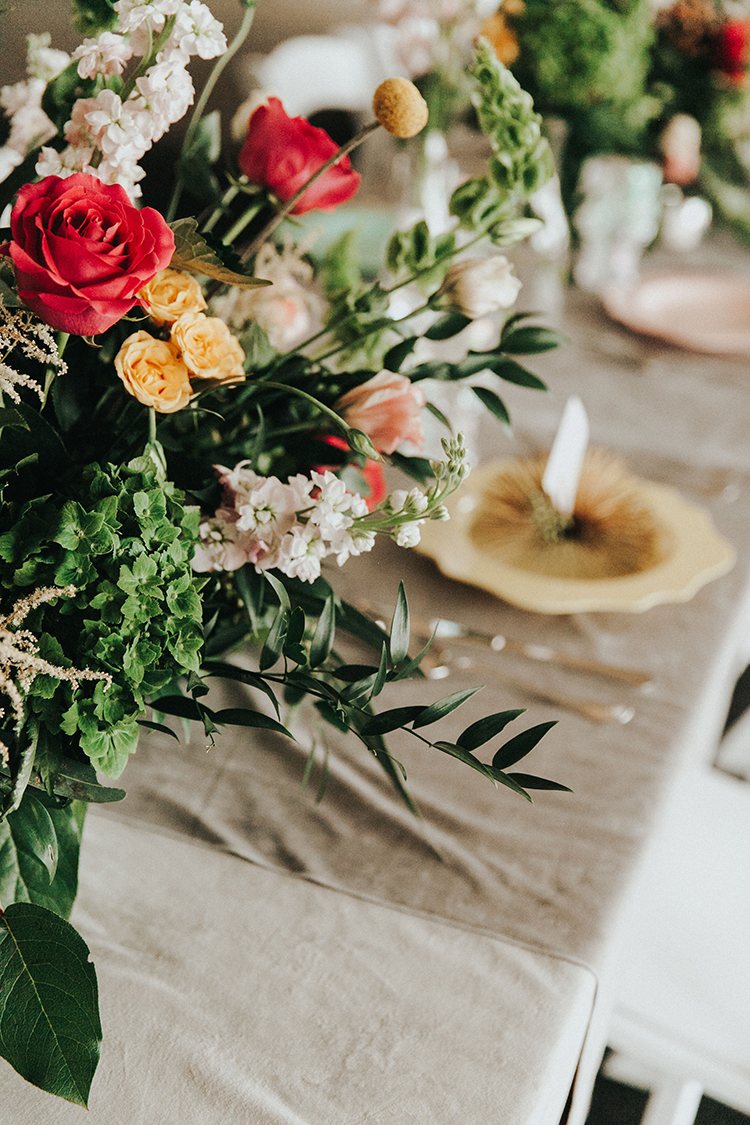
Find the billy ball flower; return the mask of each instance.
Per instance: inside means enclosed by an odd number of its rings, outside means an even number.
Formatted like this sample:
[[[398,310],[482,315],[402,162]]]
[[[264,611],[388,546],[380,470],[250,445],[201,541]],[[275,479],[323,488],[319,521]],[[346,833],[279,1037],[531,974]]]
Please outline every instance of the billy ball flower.
[[[182,271],[167,269],[161,271],[138,293],[138,297],[156,325],[171,324],[185,313],[196,313],[206,309],[207,305],[200,285],[195,277]]]
[[[459,311],[473,320],[511,307],[515,303],[522,284],[513,274],[511,265],[503,254],[484,258],[468,258],[454,264],[450,267],[438,292],[441,306]]]
[[[114,360],[116,371],[129,393],[144,405],[154,408],[158,413],[171,413],[182,409],[190,401],[191,393],[188,369],[182,360],[178,349],[170,342],[159,340],[140,329],[124,341]]]
[[[391,134],[402,139],[410,138],[418,134],[427,124],[429,113],[427,104],[415,85],[404,77],[392,77],[379,84],[374,94],[372,106],[374,115],[383,127]]]
[[[195,378],[225,382],[243,381],[245,377],[243,365],[245,358],[244,351],[225,323],[218,318],[206,316],[203,312],[191,313],[185,312],[172,324],[171,341],[178,348],[191,376]]]

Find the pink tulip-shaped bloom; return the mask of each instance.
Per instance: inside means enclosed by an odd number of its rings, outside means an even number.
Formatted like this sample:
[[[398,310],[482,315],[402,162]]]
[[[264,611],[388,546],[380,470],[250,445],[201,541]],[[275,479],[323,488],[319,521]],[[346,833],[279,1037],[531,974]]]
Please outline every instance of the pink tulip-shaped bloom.
[[[426,403],[425,393],[405,376],[385,370],[343,395],[337,402],[334,407],[348,425],[365,433],[378,451],[390,455],[402,442],[407,441],[421,449],[424,441],[421,425],[420,414]]]
[[[325,162],[338,151],[338,146],[324,130],[312,125],[302,117],[289,118],[278,98],[270,97],[267,104],[260,105],[251,116],[245,141],[239,159],[239,166],[250,181],[266,187],[284,202],[290,199]],[[351,198],[359,188],[360,176],[353,170],[349,157],[345,156],[316,180],[293,207],[292,213],[299,214],[315,209],[330,210]]]

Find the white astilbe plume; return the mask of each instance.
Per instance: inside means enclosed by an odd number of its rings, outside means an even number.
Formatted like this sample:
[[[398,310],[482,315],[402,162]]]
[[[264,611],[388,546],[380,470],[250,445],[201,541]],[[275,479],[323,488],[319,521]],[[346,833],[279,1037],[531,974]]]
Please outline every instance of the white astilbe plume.
[[[29,613],[40,605],[59,597],[73,597],[77,593],[74,586],[40,588],[23,598],[18,600],[8,614],[0,615],[0,691],[8,698],[17,728],[22,724],[24,717],[24,699],[37,675],[42,674],[70,682],[73,687],[77,688],[81,680],[104,680],[108,688],[112,682],[112,677],[109,673],[77,669],[73,667],[66,668],[52,664],[38,655],[38,640],[30,630],[17,628]],[[7,764],[8,758],[8,748],[0,741],[0,756]]]
[[[62,375],[67,368],[59,353],[52,329],[23,310],[10,309],[0,302],[0,392],[19,404],[21,400],[17,387],[29,387],[44,401],[44,391],[38,382],[30,376],[11,367],[5,360],[14,349],[18,349],[29,358],[42,364],[55,366]]]

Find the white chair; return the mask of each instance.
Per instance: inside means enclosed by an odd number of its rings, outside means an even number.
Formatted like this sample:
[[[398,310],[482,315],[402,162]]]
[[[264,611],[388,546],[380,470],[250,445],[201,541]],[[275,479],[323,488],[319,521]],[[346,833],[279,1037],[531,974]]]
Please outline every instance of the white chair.
[[[643,1125],[692,1125],[703,1093],[742,1112],[750,1114],[750,784],[714,770],[691,771],[677,783],[665,809],[661,829],[649,854],[624,927],[624,955],[616,984],[617,996],[608,1040],[615,1053],[605,1066],[605,1074],[652,1090]]]

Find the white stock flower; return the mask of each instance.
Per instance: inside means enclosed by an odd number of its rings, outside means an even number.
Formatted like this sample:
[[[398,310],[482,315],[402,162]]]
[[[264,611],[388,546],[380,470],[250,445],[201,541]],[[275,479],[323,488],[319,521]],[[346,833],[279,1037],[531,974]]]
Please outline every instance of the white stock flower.
[[[46,32],[38,35],[32,34],[27,35],[27,72],[30,76],[39,80],[45,85],[60,74],[70,62],[70,56],[64,51],[50,48],[51,34]]]
[[[194,100],[194,89],[192,80],[181,61],[176,58],[172,60],[159,63],[149,69],[145,75],[137,79],[136,84],[139,92],[145,100],[148,110],[159,119],[159,128],[163,131],[166,126],[180,120]]]
[[[122,35],[107,31],[102,33],[96,38],[86,38],[73,54],[73,58],[79,60],[78,73],[81,78],[94,78],[98,75],[122,74],[126,64],[133,55],[133,49]]]
[[[505,255],[497,254],[484,258],[468,258],[453,264],[449,269],[439,291],[444,306],[456,309],[473,320],[510,307],[515,303],[522,284],[512,273],[512,267]]]
[[[66,178],[74,174],[81,172],[99,177],[99,170],[92,167],[89,162],[93,154],[93,150],[69,146],[60,153],[50,147],[43,147],[40,151],[40,156],[35,167],[35,174],[41,178],[52,175],[62,178]]]
[[[309,524],[305,527],[295,526],[282,540],[275,564],[286,576],[298,578],[302,581],[312,582],[320,576],[322,559],[328,554],[328,548],[315,526]]]
[[[336,536],[331,538],[331,553],[335,553],[337,564],[341,566],[351,557],[355,557],[372,550],[376,540],[376,533],[361,528],[353,529],[339,532]]]
[[[398,546],[406,548],[414,548],[420,541],[421,535],[420,526],[424,521],[421,520],[403,524],[398,530],[396,538],[396,542]]]
[[[236,506],[239,516],[237,523],[238,529],[260,535],[268,542],[280,540],[296,523],[300,502],[299,490],[293,485],[283,483],[275,477],[262,478],[262,483],[251,491],[245,501]]]
[[[154,30],[158,31],[163,28],[166,17],[176,14],[182,4],[182,0],[117,0],[113,7],[118,16],[118,24],[120,31],[127,34],[136,30],[147,21]]]
[[[164,58],[172,58],[172,52],[178,52],[186,61],[190,56],[197,55],[204,60],[214,58],[226,52],[227,44],[222,25],[212,14],[206,5],[199,0],[191,0],[190,4],[185,4],[179,11],[174,28],[164,49]]]

